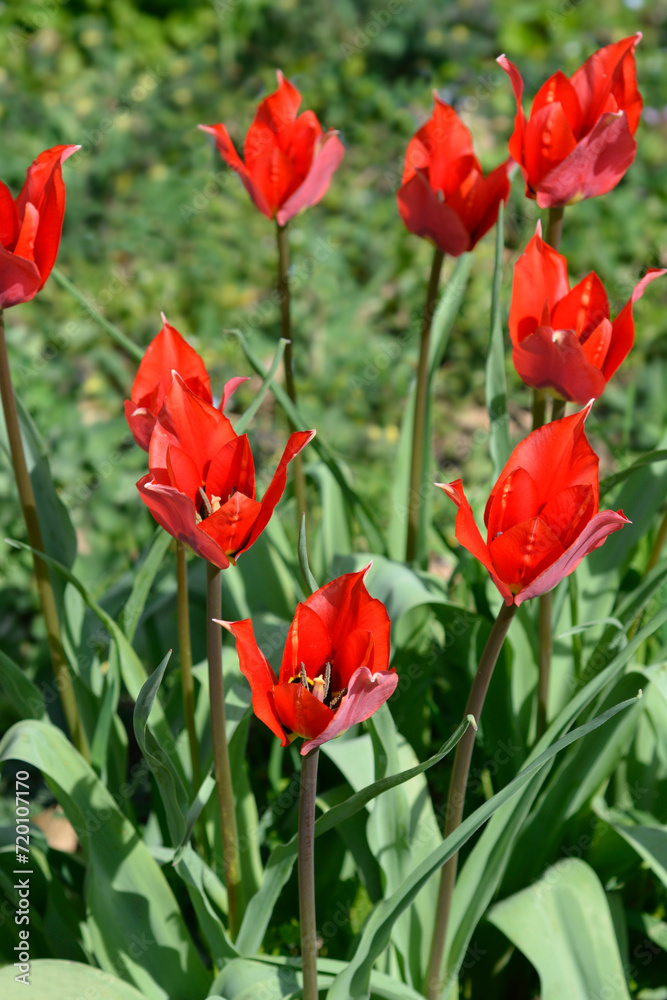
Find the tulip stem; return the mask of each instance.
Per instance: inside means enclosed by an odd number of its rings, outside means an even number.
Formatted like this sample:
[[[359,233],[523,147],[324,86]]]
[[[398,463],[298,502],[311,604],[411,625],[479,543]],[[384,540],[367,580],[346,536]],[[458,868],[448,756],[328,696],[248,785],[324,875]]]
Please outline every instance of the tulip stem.
[[[411,564],[420,554],[420,511],[422,501],[421,492],[425,458],[428,445],[426,439],[426,430],[429,386],[429,357],[432,320],[437,302],[438,287],[445,254],[437,247],[434,254],[427,291],[426,301],[421,324],[419,356],[415,396],[410,481],[408,500],[408,519],[406,549],[406,561]]]
[[[289,280],[289,244],[286,224],[282,226],[277,223],[277,241],[279,262],[278,279],[278,287],[281,309],[281,336],[286,342],[284,356],[284,364],[286,389],[291,402],[296,405],[297,395],[294,381]],[[297,506],[297,531],[300,530],[302,514],[305,514],[308,522],[306,483],[302,454],[297,454],[293,461],[295,495]],[[297,428],[289,421],[290,432],[294,432]]]
[[[561,419],[565,416],[567,404],[566,400],[555,398],[553,399],[551,420],[553,421]]]
[[[429,1000],[439,1000],[441,993],[441,972],[446,940],[452,896],[457,874],[458,856],[456,852],[444,865],[442,869],[434,932],[426,984],[426,995]],[[464,714],[473,716],[479,722],[492,674],[512,620],[517,610],[516,606],[503,603],[483,651],[471,688]],[[445,839],[457,829],[462,820],[467,786],[476,732],[476,728],[469,727],[457,745],[449,788],[444,834]]]
[[[219,809],[225,876],[228,900],[228,929],[230,937],[234,940],[238,930],[240,915],[240,890],[241,886],[239,852],[231,769],[227,744],[222,663],[222,631],[214,619],[221,619],[221,570],[207,562],[207,634],[210,710],[210,718],[216,786]]]
[[[299,800],[298,839],[298,867],[299,903],[303,989],[302,996],[303,1000],[318,1000],[317,973],[317,944],[314,857],[314,833],[316,793],[319,746],[302,757]]]
[[[188,734],[192,768],[192,779],[194,791],[198,790],[201,783],[201,776],[199,750],[195,724],[195,693],[192,669],[192,659],[188,588],[187,549],[183,542],[177,541],[176,546],[177,580],[177,614],[183,707],[185,723]]]
[[[46,626],[49,649],[57,687],[67,727],[76,748],[86,761],[90,761],[90,748],[79,714],[68,664],[62,642],[56,601],[47,564],[38,555],[44,548],[33,487],[26,461],[14,391],[12,385],[5,331],[3,310],[0,308],[0,388],[8,442],[29,544],[33,550],[34,570],[40,603]]]
[[[554,250],[559,250],[561,241],[563,222],[564,210],[564,206],[549,208],[546,237],[546,241]]]

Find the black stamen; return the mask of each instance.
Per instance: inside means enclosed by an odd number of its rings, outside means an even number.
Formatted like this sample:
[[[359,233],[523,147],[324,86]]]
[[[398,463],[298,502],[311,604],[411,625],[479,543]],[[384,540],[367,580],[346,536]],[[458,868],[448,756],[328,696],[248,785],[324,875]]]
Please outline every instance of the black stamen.
[[[343,698],[347,693],[347,686],[340,691],[335,693],[332,697],[330,701],[328,706],[332,711],[336,710]]]
[[[209,516],[212,512],[212,506],[202,486],[200,486],[198,490],[202,503],[201,502],[200,515],[202,520]]]

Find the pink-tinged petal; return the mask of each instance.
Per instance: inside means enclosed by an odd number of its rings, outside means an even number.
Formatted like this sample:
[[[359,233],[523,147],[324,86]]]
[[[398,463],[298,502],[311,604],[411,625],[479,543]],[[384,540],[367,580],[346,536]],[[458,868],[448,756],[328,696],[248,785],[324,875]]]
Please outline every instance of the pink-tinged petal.
[[[641,298],[648,285],[658,277],[666,273],[665,269],[650,268],[635,288],[630,299],[616,318],[612,323],[612,333],[610,347],[605,359],[603,370],[604,377],[608,381],[619,367],[629,352],[634,342],[634,329],[633,304]]]
[[[397,191],[397,199],[399,212],[404,223],[409,231],[432,242],[441,250],[450,256],[458,256],[467,250],[470,242],[470,236],[463,222],[452,208],[439,200],[423,170],[418,170],[412,178]]]
[[[527,186],[528,178],[524,163],[524,141],[526,118],[522,107],[523,81],[519,72],[515,65],[510,62],[504,54],[495,60],[509,76],[517,107],[513,133],[509,141],[508,147],[510,155],[521,168]]]
[[[509,329],[512,342],[515,345],[534,332],[537,327],[544,323],[546,302],[549,313],[553,312],[557,305],[569,292],[569,285],[566,259],[541,239],[541,225],[538,221],[535,235],[531,239],[515,266],[509,318]]]
[[[634,136],[639,121],[642,107],[642,99],[637,87],[636,77],[635,48],[643,36],[639,32],[634,35],[596,51],[572,76],[571,83],[578,95],[583,112],[583,128],[585,132],[590,131],[600,116],[609,109],[610,97],[616,105],[616,109],[626,111],[630,129]]]
[[[528,469],[539,487],[542,504],[562,490],[577,484],[590,484],[594,490],[598,504],[598,471],[599,459],[588,442],[584,428],[585,420],[593,406],[591,402],[580,412],[549,423],[532,432],[516,446],[498,479],[501,484],[509,473],[518,467]]]
[[[391,697],[398,683],[398,676],[394,668],[388,671],[380,671],[373,673],[366,667],[361,666],[350,680],[347,692],[329,725],[314,738],[303,744],[300,751],[303,756],[314,748],[336,737],[350,727],[367,719]]]
[[[0,308],[7,308],[33,299],[41,287],[41,276],[34,262],[15,255],[2,247],[0,247]]]
[[[369,594],[364,581],[372,563],[358,572],[346,574],[321,587],[307,598],[306,605],[315,612],[323,623],[330,638],[333,655],[336,659],[342,643],[350,633],[360,630],[372,633],[374,642],[375,669],[384,669],[388,666],[390,649],[390,621],[383,603]]]
[[[243,435],[230,441],[217,452],[210,464],[206,478],[205,488],[209,497],[218,496],[224,504],[236,491],[255,501],[255,476],[254,463],[247,435]]]
[[[501,581],[496,572],[489,550],[483,539],[475,522],[472,510],[463,490],[462,480],[458,480],[448,484],[435,483],[441,488],[455,504],[458,508],[455,526],[455,534],[458,541],[477,559],[482,563],[490,574],[495,584],[508,605],[512,603],[512,595],[508,587]]]
[[[273,218],[274,212],[268,203],[266,195],[252,177],[239,157],[223,123],[211,126],[199,125],[200,129],[213,135],[219,153],[232,169],[238,173],[253,202],[260,212],[269,218]]]
[[[220,411],[224,410],[227,404],[241,384],[249,380],[248,377],[233,377],[232,379],[228,380],[223,389],[221,401],[219,407]]]
[[[529,520],[513,526],[489,542],[489,550],[497,575],[516,594],[563,553],[563,547],[558,538],[545,521],[537,516]]]
[[[564,206],[587,198],[606,194],[616,186],[634,160],[637,146],[629,127],[627,117],[623,111],[616,113],[605,113],[596,123],[594,127],[560,163],[540,180],[537,192],[537,203],[542,208]]]
[[[546,569],[515,596],[515,604],[518,606],[526,600],[538,596],[551,590],[565,577],[573,572],[586,555],[603,544],[609,534],[619,530],[629,521],[621,511],[604,510],[598,513],[590,520],[577,539],[553,564]]]
[[[200,530],[196,523],[196,513],[192,500],[171,486],[156,483],[150,474],[144,477],[136,484],[141,496],[157,522],[172,536],[188,545],[200,556],[222,569],[227,569],[230,561],[215,540]]]
[[[317,613],[303,603],[299,603],[287,637],[279,674],[279,683],[288,684],[291,678],[300,676],[300,664],[304,664],[307,676],[312,679],[318,674],[327,661],[332,661],[332,650],[331,639],[324,623]]]
[[[276,217],[279,225],[285,225],[288,221],[302,210],[319,202],[328,189],[333,174],[338,167],[344,155],[344,147],[335,132],[330,131],[317,141],[309,171],[302,183],[289,197],[278,211]]]
[[[40,214],[36,207],[30,202],[25,208],[24,214],[22,220],[18,239],[14,251],[14,255],[31,261],[35,260],[35,244],[38,234],[40,223]],[[39,265],[35,261],[36,265],[39,270]]]
[[[44,285],[55,263],[60,242],[65,206],[65,188],[62,178],[62,163],[79,149],[79,145],[59,145],[41,153],[27,171],[26,180],[17,200],[16,205],[19,221],[23,223],[28,204],[32,204],[38,210],[40,223],[34,250],[34,259],[41,276],[41,288]]]
[[[609,306],[606,292],[600,279],[595,272],[591,272],[558,302],[552,314],[551,326],[556,330],[572,329],[580,341],[584,342],[587,336],[605,319],[609,319]]]
[[[326,706],[300,684],[296,682],[276,685],[273,692],[276,711],[283,726],[288,730],[302,737],[311,738],[316,737],[328,727],[335,716],[332,710]]]
[[[11,252],[14,248],[20,229],[18,215],[15,203],[10,191],[4,183],[0,180],[0,246]]]
[[[539,516],[550,528],[558,538],[564,550],[571,545],[594,514],[596,502],[595,492],[589,484],[572,486],[552,497],[539,511]]]
[[[555,330],[541,326],[512,349],[512,358],[517,372],[525,384],[537,389],[547,389],[564,399],[582,404],[593,398],[597,398],[604,392],[606,381],[601,371],[587,360],[586,354],[576,335],[570,330]]]
[[[487,537],[490,541],[513,526],[537,515],[540,503],[537,483],[525,468],[517,468],[496,486],[488,501],[484,519],[487,526]]]
[[[274,672],[256,643],[251,619],[233,622],[215,620],[235,637],[241,671],[250,683],[252,695],[252,704],[254,713],[281,741],[285,747],[289,742],[286,738],[275,708],[273,690],[277,680]]]
[[[315,436],[315,430],[294,432],[291,434],[278,466],[270,484],[261,502],[261,509],[247,540],[237,552],[238,557],[251,546],[267,525],[276,506],[282,496],[286,485],[287,467],[293,459]]]
[[[135,403],[130,400],[125,400],[124,407],[126,419],[130,430],[135,441],[143,450],[148,451],[152,433],[155,426],[156,416],[147,407],[138,407]]]
[[[541,191],[544,178],[551,174],[577,147],[577,142],[566,113],[560,104],[548,104],[539,109],[536,113],[531,114],[525,129],[524,142],[524,161],[533,198],[536,191]]]
[[[249,546],[247,540],[261,512],[261,506],[257,501],[250,498],[241,493],[235,493],[228,501],[198,524],[198,532],[210,536],[227,556],[234,562],[240,550],[244,550]]]

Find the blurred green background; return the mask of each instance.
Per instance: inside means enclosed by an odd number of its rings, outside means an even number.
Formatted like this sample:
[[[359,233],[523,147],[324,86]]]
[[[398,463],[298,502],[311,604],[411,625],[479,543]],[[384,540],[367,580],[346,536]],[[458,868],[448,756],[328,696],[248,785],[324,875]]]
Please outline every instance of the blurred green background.
[[[239,146],[260,98],[275,87],[275,68],[284,70],[324,125],[340,129],[347,153],[324,200],[290,225],[297,374],[302,409],[322,437],[348,464],[358,485],[385,523],[403,401],[416,364],[417,314],[422,305],[432,248],[404,230],[394,204],[407,140],[431,111],[433,88],[455,105],[472,131],[484,167],[494,167],[505,155],[515,110],[510,86],[494,58],[504,51],[522,70],[528,98],[559,67],[570,74],[594,49],[641,29],[637,77],[646,103],[636,162],[615,192],[567,211],[563,244],[573,281],[595,268],[606,285],[615,314],[645,267],[667,264],[667,91],[664,56],[667,39],[666,0],[576,0],[428,3],[421,0],[323,3],[253,0],[178,3],[78,0],[0,3],[0,177],[18,192],[28,163],[43,149],[58,143],[81,142],[83,149],[64,166],[68,204],[58,265],[89,301],[142,347],[159,331],[161,310],[202,353],[218,391],[229,376],[250,373],[237,342],[222,331],[239,327],[267,363],[279,332],[279,312],[271,298],[276,266],[274,226],[255,210],[235,174],[228,171],[197,124],[224,121]],[[131,443],[121,409],[137,367],[53,279],[34,302],[6,314],[15,384],[47,442],[54,477],[78,531],[78,574],[100,595],[122,580],[155,530],[133,486],[145,467],[145,455]],[[492,232],[476,249],[471,282],[440,373],[434,425],[434,474],[451,479],[465,473],[478,500],[490,485],[483,383],[493,258]],[[666,285],[656,282],[636,309],[638,347],[609,388],[591,424],[607,468],[618,454],[656,447],[666,423]],[[24,554],[1,552],[0,640],[15,652],[31,628],[32,598],[26,589],[30,564]],[[507,213],[503,311],[507,315],[513,263],[534,230],[537,206],[525,201],[518,173]],[[268,399],[253,430],[261,470],[272,470],[286,438],[286,423]],[[3,535],[24,536],[5,459],[0,464],[0,529]],[[508,361],[513,438],[527,432],[529,397]],[[434,502],[437,526],[450,539],[454,508]],[[244,408],[258,383],[256,379],[239,391],[235,407]],[[292,532],[288,498],[283,521]],[[445,547],[434,532],[433,549]]]

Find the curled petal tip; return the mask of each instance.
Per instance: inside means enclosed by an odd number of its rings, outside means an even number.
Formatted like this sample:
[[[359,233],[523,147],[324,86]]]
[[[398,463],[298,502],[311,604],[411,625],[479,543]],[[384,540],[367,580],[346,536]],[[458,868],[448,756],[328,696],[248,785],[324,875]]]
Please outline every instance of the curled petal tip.
[[[164,312],[162,310],[160,314],[163,322],[163,324],[168,325],[168,321]]]

